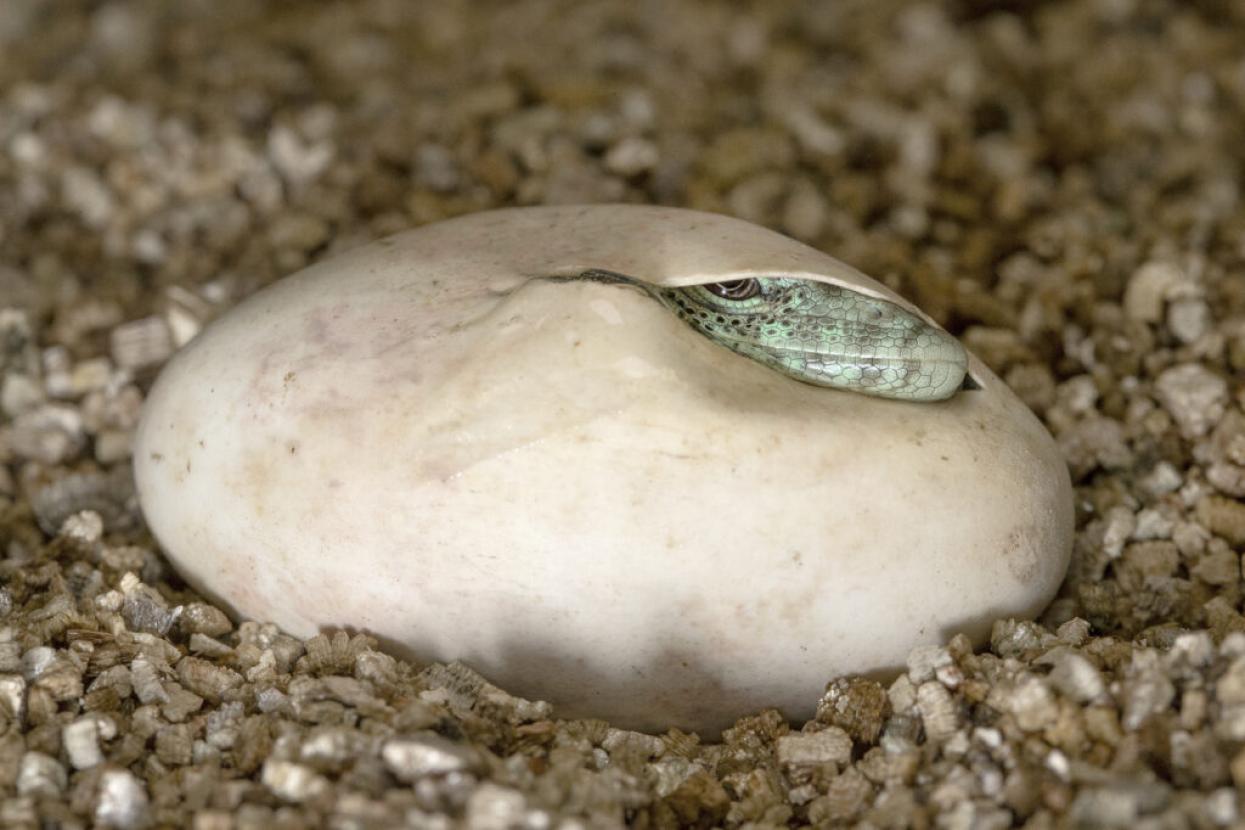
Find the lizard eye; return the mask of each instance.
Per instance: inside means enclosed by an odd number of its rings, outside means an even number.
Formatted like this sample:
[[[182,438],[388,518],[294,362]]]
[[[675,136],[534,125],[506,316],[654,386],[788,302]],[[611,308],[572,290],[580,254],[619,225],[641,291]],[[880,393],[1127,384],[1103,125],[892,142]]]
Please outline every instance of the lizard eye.
[[[756,296],[760,290],[759,282],[755,279],[742,279],[705,285],[706,289],[714,295],[731,300],[744,300]]]

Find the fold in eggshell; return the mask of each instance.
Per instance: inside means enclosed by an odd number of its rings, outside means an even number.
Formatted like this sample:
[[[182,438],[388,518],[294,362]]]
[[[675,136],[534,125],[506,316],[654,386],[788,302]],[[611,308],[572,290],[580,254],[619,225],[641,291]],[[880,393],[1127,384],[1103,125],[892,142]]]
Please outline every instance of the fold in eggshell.
[[[1073,523],[1070,481],[1056,446],[1035,417],[974,357],[969,371],[980,387],[935,404],[891,401],[801,384],[709,341],[632,286],[539,280],[600,269],[671,286],[757,275],[797,275],[839,283],[913,307],[855,269],[776,233],[727,217],[673,209],[618,205],[512,209],[450,220],[373,243],[307,269],[260,292],[219,319],[169,363],[149,397],[134,449],[140,501],[153,531],[184,578],[243,617],[272,620],[299,636],[334,626],[369,632],[400,654],[426,660],[461,659],[513,693],[555,702],[559,715],[607,718],[619,726],[655,730],[676,726],[712,734],[759,707],[777,706],[795,720],[810,716],[826,682],[838,674],[892,671],[912,648],[962,631],[981,642],[995,617],[1036,615],[1057,589],[1068,563]]]

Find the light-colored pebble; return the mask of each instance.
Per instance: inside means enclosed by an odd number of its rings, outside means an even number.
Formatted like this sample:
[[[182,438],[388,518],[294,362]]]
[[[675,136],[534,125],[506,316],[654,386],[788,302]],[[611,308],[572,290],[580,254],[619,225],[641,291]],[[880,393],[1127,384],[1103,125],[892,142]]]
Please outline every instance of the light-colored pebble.
[[[100,778],[98,802],[95,811],[95,820],[101,827],[116,828],[120,830],[130,830],[143,827],[149,822],[149,805],[147,792],[143,783],[127,770],[106,770]]]
[[[62,728],[62,740],[65,750],[74,769],[86,769],[105,761],[100,746],[100,736],[98,723],[95,717],[88,715],[78,719]]]
[[[956,706],[946,687],[936,681],[931,680],[920,685],[916,691],[917,706],[927,735],[936,741],[946,740],[959,729],[960,719]]]
[[[44,390],[39,381],[28,375],[14,372],[5,374],[0,381],[0,411],[10,418],[14,418],[38,406],[44,399]]]
[[[18,794],[56,798],[60,796],[66,788],[68,777],[66,771],[59,761],[43,753],[35,751],[27,751],[22,757],[16,784]]]
[[[606,154],[604,161],[607,169],[619,175],[629,177],[648,171],[655,167],[659,159],[658,149],[652,142],[642,138],[628,137],[615,144]]]
[[[474,767],[477,761],[473,754],[461,746],[436,735],[426,735],[389,739],[382,748],[382,757],[386,765],[395,776],[404,781],[410,782],[424,777],[466,771]]]
[[[1062,694],[1079,703],[1086,703],[1102,699],[1106,692],[1106,686],[1098,669],[1082,655],[1066,651],[1054,663],[1049,678],[1052,685]]]
[[[1223,378],[1200,364],[1184,364],[1164,370],[1155,381],[1155,392],[1159,401],[1175,420],[1185,438],[1197,438],[1206,434],[1224,414],[1228,395],[1227,383]]]
[[[113,329],[111,336],[111,356],[118,366],[131,370],[140,370],[162,364],[173,353],[173,337],[164,318],[152,316],[124,324]]]
[[[1149,323],[1156,323],[1163,319],[1164,304],[1170,300],[1197,295],[1197,288],[1185,271],[1170,262],[1155,261],[1144,264],[1133,273],[1128,282],[1123,301],[1125,312],[1132,319]]]
[[[465,816],[466,826],[483,830],[511,830],[516,827],[531,826],[526,820],[526,800],[522,793],[510,788],[490,783],[485,783],[476,788],[468,799]],[[541,822],[542,816],[533,816],[537,825]]]
[[[1206,301],[1200,298],[1189,298],[1175,301],[1168,306],[1166,322],[1168,328],[1179,341],[1186,344],[1194,343],[1206,334],[1210,326],[1210,311]]]
[[[7,718],[13,722],[22,723],[25,711],[25,695],[27,683],[23,676],[16,674],[0,674],[0,703]]]
[[[13,453],[20,458],[48,465],[62,464],[75,458],[85,446],[86,438],[80,413],[73,407],[57,404],[46,404],[21,413],[13,421],[9,442]]]
[[[299,803],[315,797],[327,791],[329,787],[328,781],[308,766],[288,761],[269,759],[264,765],[261,778],[262,782],[273,794],[286,801]]]
[[[852,747],[852,740],[843,730],[835,727],[829,727],[818,732],[802,734],[793,734],[780,737],[777,742],[777,757],[781,764],[794,767],[833,764],[844,765],[851,759]]]

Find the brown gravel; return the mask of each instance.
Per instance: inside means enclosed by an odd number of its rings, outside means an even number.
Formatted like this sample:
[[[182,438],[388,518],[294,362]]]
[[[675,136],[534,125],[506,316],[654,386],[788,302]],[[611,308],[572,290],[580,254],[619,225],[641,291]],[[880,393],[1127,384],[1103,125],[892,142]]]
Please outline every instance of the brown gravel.
[[[1240,190],[1245,129],[1245,5],[1227,0],[867,2],[338,2],[2,0],[0,25],[0,827],[245,828],[714,826],[1025,827],[1228,827],[1245,823],[1245,641],[1241,563],[1245,537],[1245,215]],[[810,242],[887,281],[946,323],[1007,380],[1057,436],[1078,487],[1078,534],[1070,578],[1040,623],[999,621],[984,653],[959,640],[917,651],[894,683],[832,677],[814,722],[792,725],[772,710],[742,720],[714,746],[676,730],[656,737],[618,730],[601,721],[560,721],[547,705],[514,698],[461,665],[411,665],[385,656],[368,638],[335,633],[301,642],[259,622],[236,625],[177,581],[140,522],[128,473],[129,438],[146,388],[159,365],[214,315],[260,285],[327,254],[418,223],[497,205],[609,200],[683,205],[741,215]]]

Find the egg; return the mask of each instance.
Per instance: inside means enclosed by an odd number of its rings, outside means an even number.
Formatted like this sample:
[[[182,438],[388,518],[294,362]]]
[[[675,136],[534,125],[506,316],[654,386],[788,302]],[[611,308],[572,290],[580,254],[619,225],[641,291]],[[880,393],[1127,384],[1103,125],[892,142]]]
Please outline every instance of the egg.
[[[968,354],[964,387],[940,402],[895,400],[807,383],[715,342],[645,291],[781,276],[837,286],[929,319],[881,284],[819,251],[740,219],[670,208],[608,205],[503,209],[432,224],[349,251],[271,285],[224,314],[167,363],[147,399],[134,447],[140,507],[169,559],[189,583],[239,617],[271,620],[300,637],[340,628],[372,634],[395,654],[419,660],[462,660],[514,694],[552,701],[559,716],[601,718],[634,730],[679,728],[714,735],[744,714],[775,706],[794,721],[810,717],[827,680],[849,673],[883,676],[900,668],[911,648],[962,633],[981,643],[996,618],[1037,615],[1057,590],[1068,564],[1073,527],[1071,486],[1065,463],[1041,423],[977,358]]]

